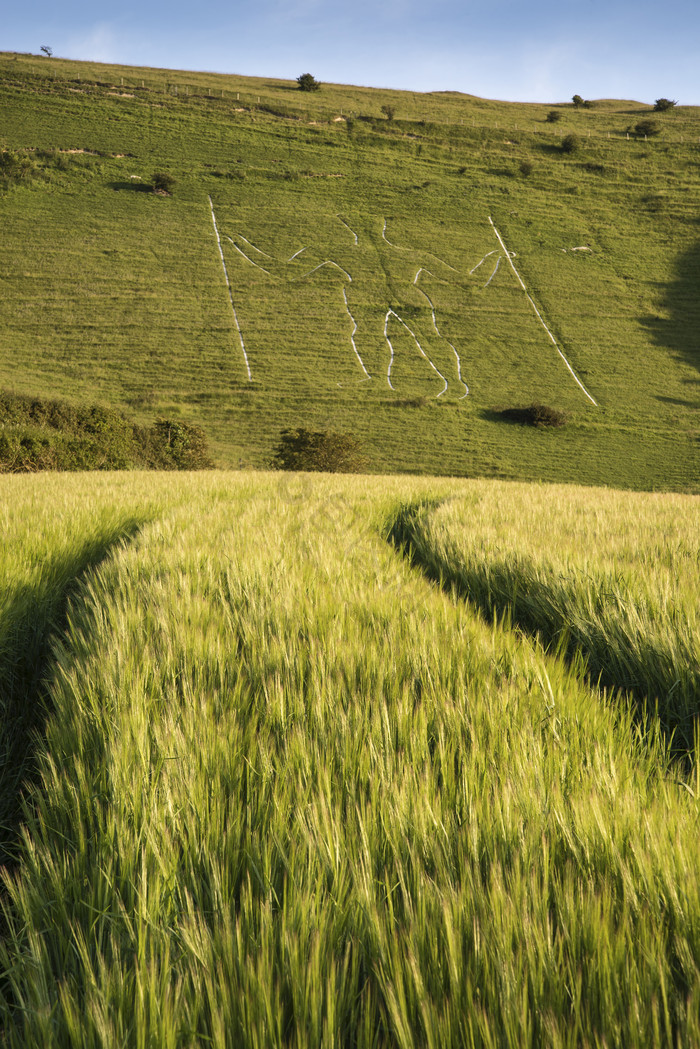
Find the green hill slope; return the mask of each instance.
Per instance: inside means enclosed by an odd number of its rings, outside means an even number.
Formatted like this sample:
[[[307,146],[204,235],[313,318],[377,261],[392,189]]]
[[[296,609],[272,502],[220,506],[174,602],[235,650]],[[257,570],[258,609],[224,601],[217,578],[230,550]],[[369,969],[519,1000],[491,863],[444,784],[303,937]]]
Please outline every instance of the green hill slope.
[[[27,394],[106,402],[130,411],[138,421],[178,416],[206,427],[220,463],[258,467],[267,463],[283,426],[347,429],[360,436],[375,470],[563,480],[637,487],[697,488],[700,471],[699,247],[697,205],[700,114],[682,107],[658,117],[659,134],[646,140],[631,130],[650,109],[637,103],[602,101],[587,109],[558,105],[559,122],[546,121],[552,106],[499,103],[451,93],[424,95],[327,85],[314,94],[300,93],[292,82],[116,67],[0,55],[1,145],[31,169],[5,178],[0,203],[3,250],[0,266],[0,385]],[[504,423],[498,410],[541,401],[567,412],[568,427],[551,434]],[[167,170],[178,182],[170,198],[149,192],[154,170]],[[581,137],[580,149],[566,155],[560,141],[571,132]],[[393,121],[381,115],[386,104],[396,108]]]

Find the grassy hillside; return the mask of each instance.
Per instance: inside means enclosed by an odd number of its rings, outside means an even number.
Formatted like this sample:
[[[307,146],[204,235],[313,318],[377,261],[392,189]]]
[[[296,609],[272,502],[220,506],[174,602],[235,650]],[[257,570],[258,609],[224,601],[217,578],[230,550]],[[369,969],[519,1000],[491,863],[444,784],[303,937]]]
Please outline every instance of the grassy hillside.
[[[278,433],[288,425],[351,430],[362,439],[374,470],[575,480],[626,487],[697,489],[700,464],[699,244],[696,211],[700,130],[698,110],[680,107],[658,117],[659,134],[646,140],[631,131],[651,107],[605,100],[586,107],[495,103],[456,93],[416,94],[331,85],[303,94],[291,82],[109,66],[0,54],[1,145],[31,166],[0,191],[3,252],[0,261],[0,385],[19,393],[105,402],[132,413],[136,421],[178,417],[205,426],[221,464],[259,467],[269,461]],[[504,423],[497,410],[536,401],[565,410],[570,423],[554,434]],[[171,198],[147,192],[155,170],[166,170],[178,181]],[[582,139],[578,152],[562,153],[561,140],[572,132]],[[551,333],[551,339],[527,299],[511,261]],[[229,278],[235,318],[225,281],[222,255]]]
[[[0,769],[7,851],[16,862],[6,884],[0,999],[4,1045],[23,1047],[203,1046],[476,1047],[696,1046],[700,1044],[700,927],[697,740],[678,707],[678,685],[663,677],[669,645],[682,652],[697,706],[698,498],[487,482],[245,473],[0,478],[4,547],[0,567],[0,683],[14,682],[14,705],[49,717],[41,736],[17,735]],[[609,588],[596,587],[598,628],[629,640],[654,687],[646,703],[586,678],[586,645],[543,647],[499,610],[484,617],[479,595],[456,584],[470,568],[494,569],[516,551],[557,572],[571,595],[585,596],[591,575],[608,576]],[[22,843],[16,837],[17,769],[32,770]],[[685,752],[672,760],[663,730],[671,716],[684,731]],[[42,658],[40,676],[15,672],[32,639]],[[412,544],[396,549],[397,528],[413,514]],[[605,673],[614,676],[620,646],[608,645]],[[439,560],[444,590],[424,578]],[[538,621],[545,630],[551,616],[542,602]]]

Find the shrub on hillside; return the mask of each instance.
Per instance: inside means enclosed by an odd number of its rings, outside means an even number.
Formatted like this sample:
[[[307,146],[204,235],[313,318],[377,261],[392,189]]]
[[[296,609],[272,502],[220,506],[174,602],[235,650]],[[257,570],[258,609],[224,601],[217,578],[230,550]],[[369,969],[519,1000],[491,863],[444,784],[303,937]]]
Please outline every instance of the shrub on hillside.
[[[519,170],[522,175],[526,177],[532,173],[533,169],[533,165],[531,161],[527,159],[522,159],[519,165]]]
[[[636,124],[634,128],[635,133],[641,137],[651,137],[660,133],[660,129],[656,121],[649,119],[643,119]]]
[[[677,100],[673,100],[666,98],[660,98],[655,101],[654,107],[654,111],[661,112],[667,111],[673,108],[678,104]]]
[[[187,423],[160,420],[150,427],[137,425],[117,410],[97,405],[72,405],[66,402],[24,397],[0,391],[0,472],[32,472],[40,470],[98,470],[139,468],[162,469],[201,469],[213,466],[208,452],[206,436],[200,428]]]
[[[526,407],[501,409],[498,414],[505,420],[539,428],[558,428],[564,426],[566,422],[566,415],[559,410],[543,404],[534,403]]]
[[[581,167],[585,170],[594,173],[599,174],[603,174],[607,171],[604,165],[598,162],[589,161],[582,164]]]
[[[153,191],[156,193],[166,194],[171,195],[176,184],[176,181],[173,176],[166,172],[160,171],[155,171],[152,176],[152,181]]]
[[[6,187],[11,183],[21,182],[30,179],[37,171],[37,165],[33,158],[22,152],[11,150],[0,149],[0,187]]]
[[[209,454],[206,435],[200,427],[179,421],[161,419],[145,431],[146,447],[152,460],[149,464],[155,468],[166,469],[189,470],[209,469],[214,465]]]
[[[574,134],[569,134],[562,139],[561,148],[563,152],[571,154],[579,150],[581,143],[580,138]]]
[[[558,122],[561,118],[561,113],[556,110],[550,110],[546,117],[546,121],[550,123]]]
[[[362,454],[359,442],[353,435],[337,433],[333,431],[313,431],[302,428],[290,428],[282,431],[272,462],[272,467],[280,470],[326,472],[353,473],[361,472],[367,465],[366,457]]]
[[[299,90],[308,92],[311,91],[316,91],[320,89],[321,83],[314,78],[312,74],[308,73],[305,73],[296,78]]]

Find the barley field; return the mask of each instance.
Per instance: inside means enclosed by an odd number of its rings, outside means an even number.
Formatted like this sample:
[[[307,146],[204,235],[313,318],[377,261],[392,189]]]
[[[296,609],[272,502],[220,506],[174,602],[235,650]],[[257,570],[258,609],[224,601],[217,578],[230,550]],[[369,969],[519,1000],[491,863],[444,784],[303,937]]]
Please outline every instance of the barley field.
[[[698,498],[503,482],[251,473],[0,477],[4,548],[0,562],[0,680],[3,690],[3,912],[0,997],[4,1045],[20,1047],[214,1047],[700,1046],[700,851],[698,847],[697,678]]]

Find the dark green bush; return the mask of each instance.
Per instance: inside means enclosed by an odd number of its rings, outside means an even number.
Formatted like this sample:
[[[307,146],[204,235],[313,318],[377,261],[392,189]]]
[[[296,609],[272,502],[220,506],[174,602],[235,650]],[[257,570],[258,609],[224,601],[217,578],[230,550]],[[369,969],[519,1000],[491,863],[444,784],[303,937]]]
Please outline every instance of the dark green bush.
[[[349,473],[361,472],[366,468],[367,462],[366,457],[361,453],[360,444],[352,434],[342,434],[331,431],[313,431],[302,428],[291,428],[282,431],[272,461],[272,467],[281,470]]]
[[[566,153],[574,153],[580,148],[581,142],[580,138],[574,134],[569,134],[563,138],[561,145],[562,151]]]
[[[304,91],[316,91],[320,89],[321,85],[310,73],[305,73],[296,78],[299,90]]]
[[[543,404],[534,403],[526,407],[501,409],[498,413],[504,420],[540,428],[558,428],[564,426],[566,422],[566,415],[559,410]]]
[[[648,138],[660,133],[660,129],[657,122],[651,119],[643,119],[634,126],[635,133],[641,137],[643,136]]]
[[[176,181],[169,173],[161,171],[155,171],[152,176],[152,184],[154,192],[170,195],[173,191]]]
[[[548,112],[546,117],[546,121],[550,123],[558,122],[561,118],[561,113],[556,110],[552,110]]]
[[[72,405],[66,402],[23,397],[0,390],[0,473],[46,470],[96,470],[137,468],[194,470],[212,467],[205,434],[199,427],[179,421],[159,420],[150,427],[139,426],[115,409],[94,405]]]
[[[522,175],[526,177],[532,173],[533,169],[533,165],[531,161],[527,159],[522,159],[519,165],[519,170]]]
[[[22,152],[11,150],[0,149],[0,188],[7,188],[12,184],[30,180],[38,171],[37,165],[34,158]]]
[[[654,111],[661,112],[667,111],[673,108],[678,104],[677,100],[673,100],[666,98],[660,98],[655,101],[654,107]]]
[[[213,465],[209,455],[206,435],[200,427],[186,423],[161,419],[156,422],[145,434],[147,446],[153,458],[151,465],[155,468],[186,470],[210,469]]]

